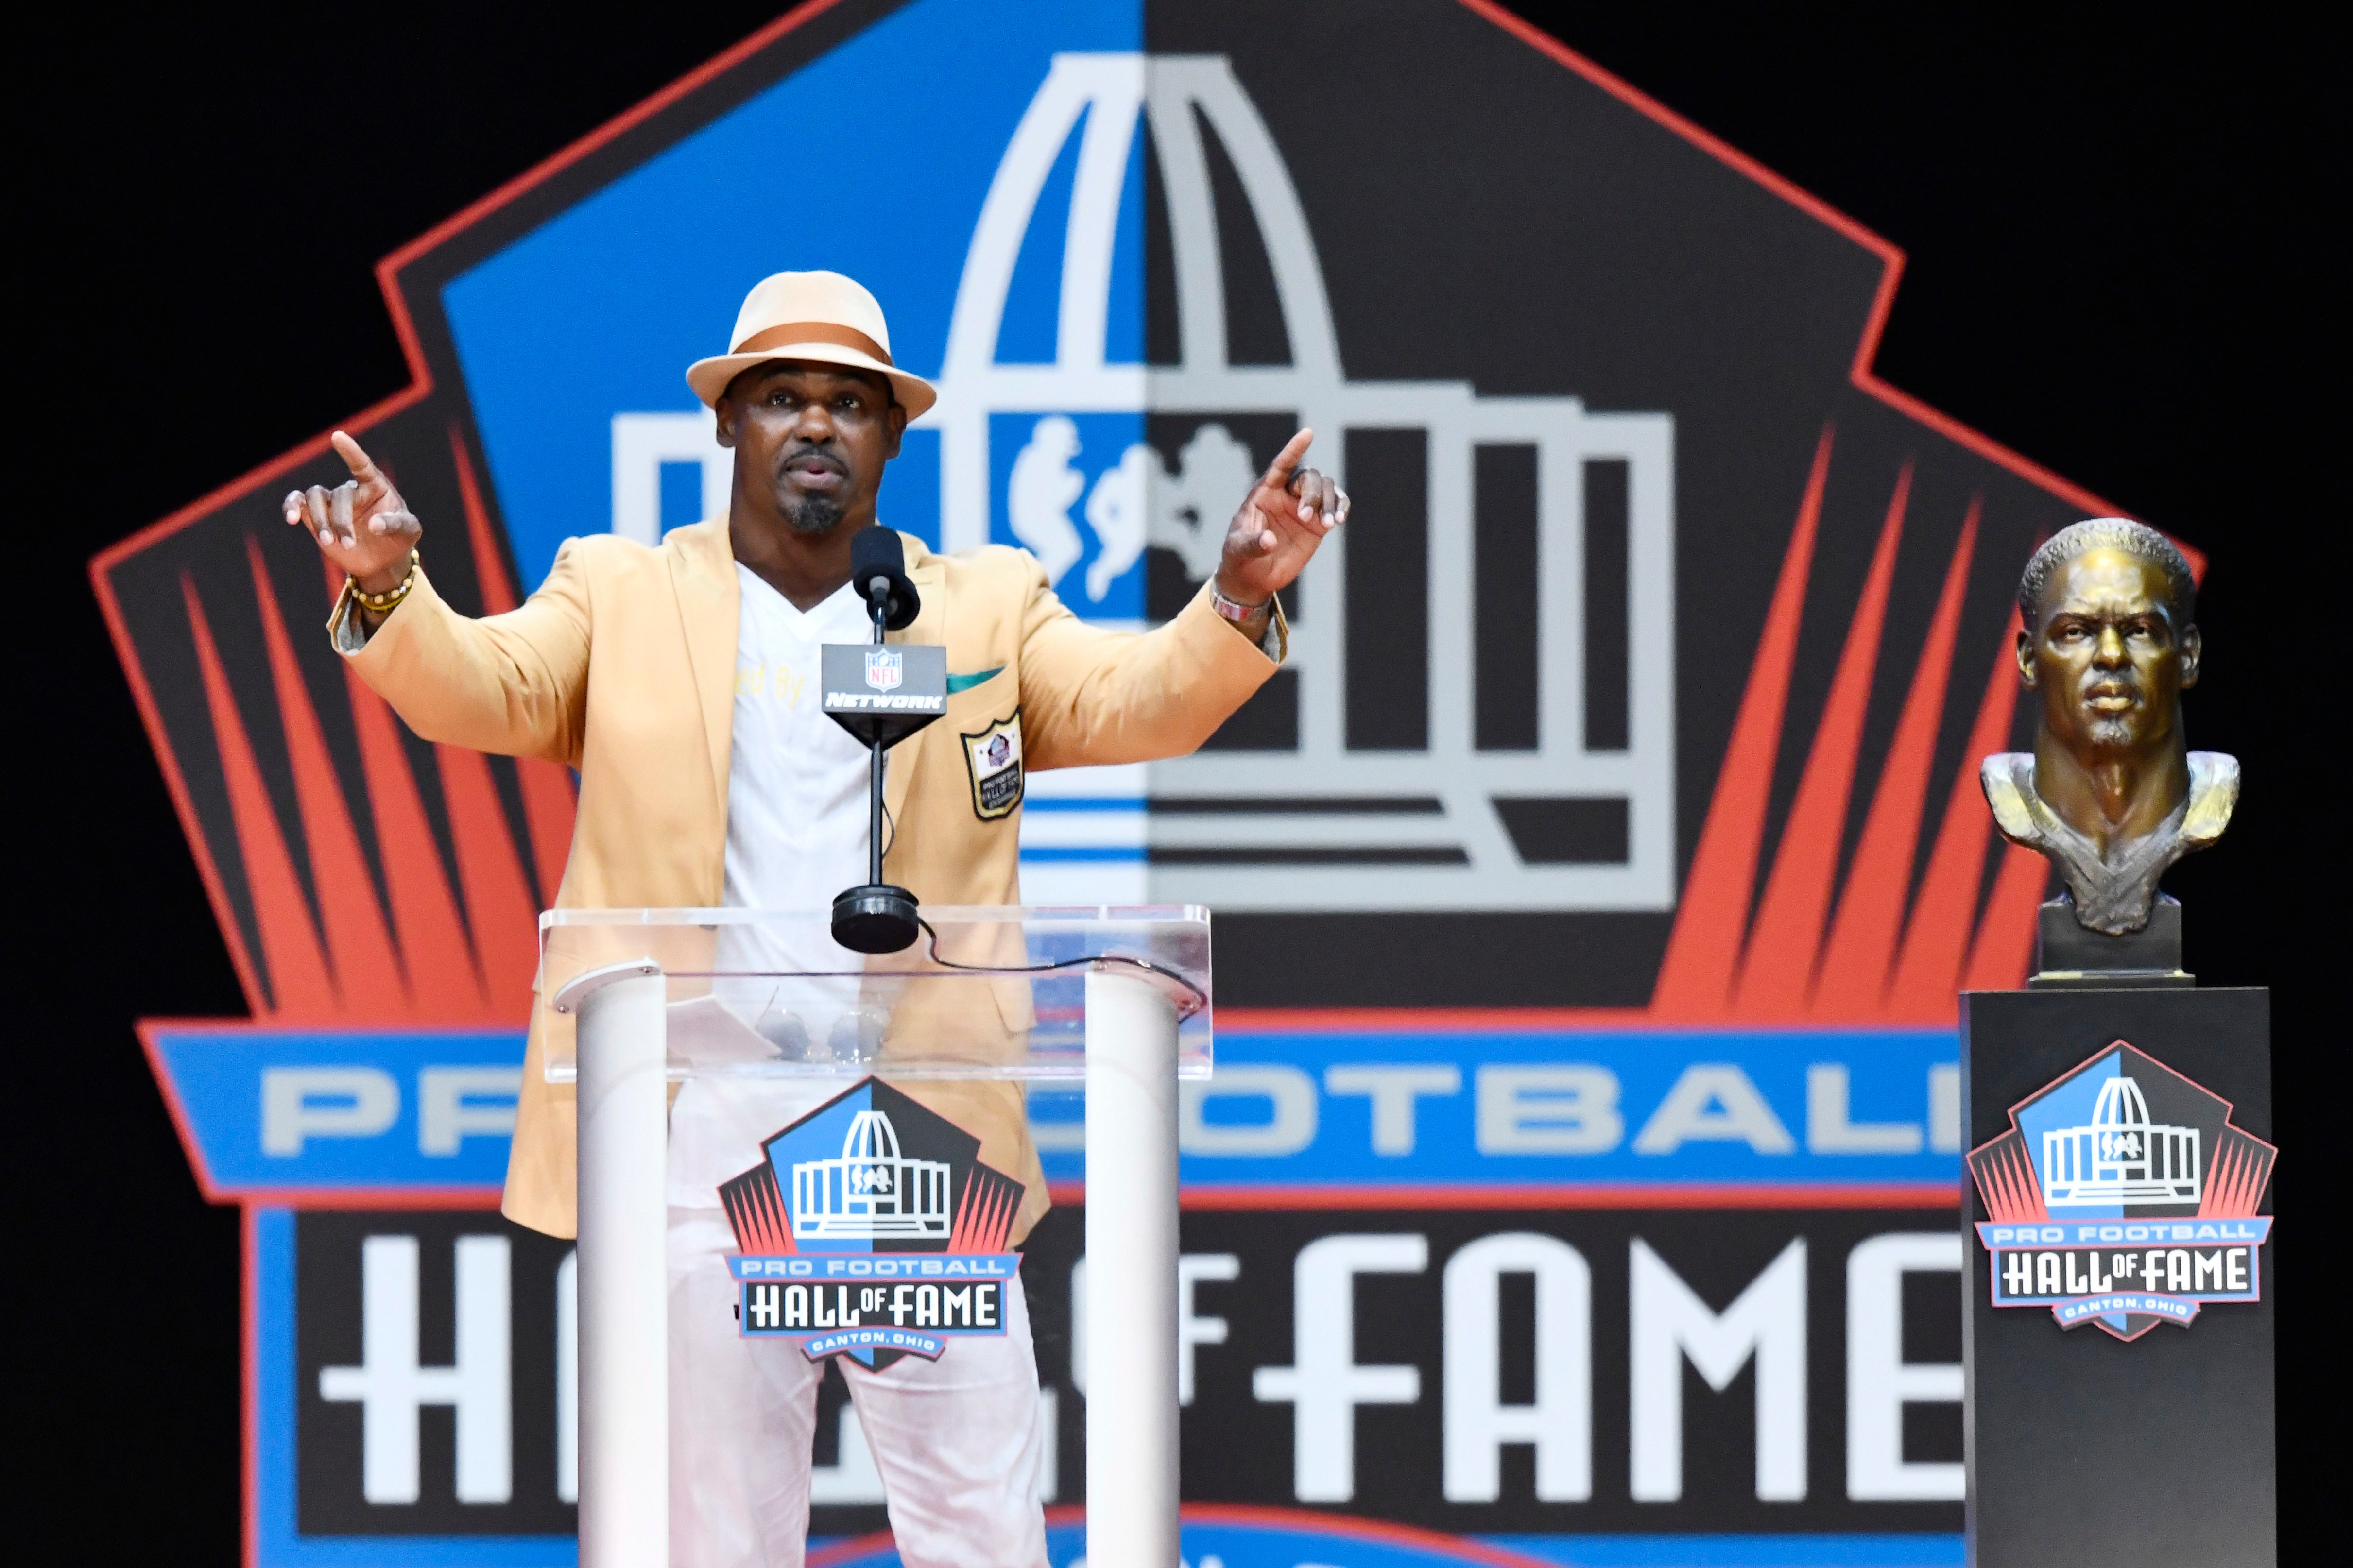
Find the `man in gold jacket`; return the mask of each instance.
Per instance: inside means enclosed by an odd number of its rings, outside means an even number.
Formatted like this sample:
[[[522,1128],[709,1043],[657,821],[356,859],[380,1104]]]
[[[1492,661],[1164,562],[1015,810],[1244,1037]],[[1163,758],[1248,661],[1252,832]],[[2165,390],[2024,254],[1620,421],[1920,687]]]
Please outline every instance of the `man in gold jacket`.
[[[816,271],[765,279],[745,300],[727,353],[696,363],[687,374],[736,460],[728,515],[670,532],[656,549],[605,534],[565,542],[545,582],[513,613],[470,620],[439,601],[419,560],[420,523],[354,440],[334,435],[352,480],[288,495],[283,509],[350,577],[328,630],[357,672],[425,739],[564,763],[579,773],[577,824],[557,904],[575,908],[766,906],[779,886],[800,892],[797,846],[841,824],[838,765],[823,798],[786,798],[830,740],[828,721],[751,739],[740,731],[753,618],[805,637],[863,617],[849,585],[851,536],[874,523],[881,470],[936,393],[892,363],[881,306],[849,279]],[[1240,504],[1213,580],[1172,622],[1142,636],[1088,627],[1061,605],[1035,558],[1000,546],[942,556],[904,537],[906,562],[923,612],[895,640],[945,646],[952,692],[945,720],[897,744],[886,773],[887,879],[935,905],[1018,903],[1018,810],[988,806],[961,733],[1004,732],[1027,770],[1145,761],[1191,752],[1266,679],[1282,661],[1287,635],[1275,602],[1348,508],[1331,479],[1299,466],[1311,435],[1303,430]],[[906,1563],[1045,1563],[1035,1464],[1040,1443],[1026,1310],[1013,1294],[1006,1342],[965,1341],[935,1363],[908,1359],[879,1372],[846,1366]],[[794,1346],[716,1338],[702,1290],[686,1324],[673,1311],[672,1563],[740,1567],[801,1563],[817,1380]],[[561,1237],[575,1233],[574,1091],[547,1082],[542,1066],[569,1022],[534,1010],[503,1208],[518,1223]],[[1008,1085],[906,1085],[906,1090],[983,1141],[979,1158],[1027,1187],[1014,1245],[1046,1210],[1044,1184],[1018,1089]],[[724,1249],[723,1232],[689,1241],[674,1206],[672,1292],[680,1300],[679,1258]]]

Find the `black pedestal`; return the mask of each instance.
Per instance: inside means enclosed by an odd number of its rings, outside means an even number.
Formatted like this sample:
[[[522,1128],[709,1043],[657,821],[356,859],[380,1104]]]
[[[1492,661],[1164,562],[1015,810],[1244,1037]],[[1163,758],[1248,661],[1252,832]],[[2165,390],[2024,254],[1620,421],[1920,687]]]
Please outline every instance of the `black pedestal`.
[[[2274,1337],[2270,1249],[2259,1241],[2237,1254],[2262,1293],[2259,1301],[2206,1300],[2187,1325],[2153,1316],[2110,1317],[2132,1340],[2105,1331],[2095,1316],[2063,1330],[2050,1305],[1995,1306],[2006,1280],[2036,1285],[2032,1255],[2010,1275],[1979,1237],[1978,1222],[2021,1219],[2052,1240],[2080,1241],[2087,1219],[2139,1229],[2111,1249],[2058,1253],[2067,1290],[2148,1288],[2151,1250],[2199,1253],[2175,1227],[2200,1224],[2199,1205],[2146,1201],[2154,1177],[2180,1176],[2195,1124],[2201,1204],[2209,1213],[2267,1209],[2270,1165],[2271,1101],[2267,990],[2142,988],[1976,993],[1962,997],[1961,1056],[1972,1163],[1964,1183],[1966,1444],[1970,1563],[1979,1568],[2208,1567],[2275,1563]],[[2071,1191],[2037,1173],[2067,1163],[2065,1127],[2135,1111],[2123,1091],[2110,1090],[2105,1112],[2090,1110],[2093,1086],[2128,1068],[2145,1092],[2146,1140],[2175,1149],[2173,1168],[2074,1170],[2093,1185]],[[1986,1149],[2013,1131],[2011,1110],[2121,1039],[2146,1055],[2084,1076],[2022,1139]],[[2132,1187],[2139,1200],[2115,1208],[2042,1200]],[[2213,1221],[2224,1237],[2259,1234],[2267,1221]],[[2200,1088],[2231,1103],[2225,1127]],[[2227,1249],[2208,1245],[2202,1254],[2220,1265]],[[2100,1135],[2078,1142],[2087,1160]]]
[[[2148,921],[2138,931],[2116,937],[2086,929],[2076,920],[2073,903],[2063,896],[2042,904],[2039,910],[2038,973],[2029,980],[2029,989],[2069,989],[2162,986],[2186,988],[2195,985],[2194,977],[2182,969],[2182,909],[2177,900],[2160,893],[2153,905]]]

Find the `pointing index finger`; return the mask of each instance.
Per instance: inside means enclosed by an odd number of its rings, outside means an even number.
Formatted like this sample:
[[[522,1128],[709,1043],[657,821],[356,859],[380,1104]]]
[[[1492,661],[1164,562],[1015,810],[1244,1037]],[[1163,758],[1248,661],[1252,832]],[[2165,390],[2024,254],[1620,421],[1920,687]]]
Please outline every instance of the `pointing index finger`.
[[[345,463],[353,479],[363,483],[382,480],[382,475],[372,460],[355,440],[343,431],[336,430],[331,435],[331,443],[337,454]]]
[[[1302,428],[1291,438],[1276,458],[1261,481],[1262,486],[1278,489],[1287,489],[1293,472],[1313,441],[1313,430]]]

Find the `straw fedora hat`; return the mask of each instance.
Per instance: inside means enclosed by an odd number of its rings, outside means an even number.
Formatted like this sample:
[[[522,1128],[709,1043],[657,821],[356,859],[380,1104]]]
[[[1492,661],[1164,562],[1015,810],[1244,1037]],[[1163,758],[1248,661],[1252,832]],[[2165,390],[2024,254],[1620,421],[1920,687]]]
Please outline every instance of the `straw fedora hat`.
[[[913,419],[934,404],[937,391],[925,381],[892,365],[884,315],[872,294],[856,281],[832,271],[780,272],[759,282],[747,296],[735,322],[731,353],[697,361],[685,373],[691,387],[706,405],[713,406],[736,375],[751,366],[776,360],[807,361],[874,372],[890,379],[897,401]]]

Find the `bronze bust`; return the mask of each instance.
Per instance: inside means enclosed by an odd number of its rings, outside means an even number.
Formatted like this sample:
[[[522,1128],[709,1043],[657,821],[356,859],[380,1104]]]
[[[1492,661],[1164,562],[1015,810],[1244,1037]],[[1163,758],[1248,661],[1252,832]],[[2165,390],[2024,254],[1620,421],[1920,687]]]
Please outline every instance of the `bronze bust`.
[[[2226,754],[2186,751],[2179,695],[2198,679],[2202,642],[2194,621],[2195,582],[2185,558],[2158,531],[2126,519],[2098,519],[2073,523],[2042,544],[2026,566],[2018,592],[2021,626],[2015,650],[2022,685],[2041,698],[2035,751],[1989,755],[1981,765],[1981,784],[2002,835],[2047,857],[2062,872],[2077,922],[2089,930],[2119,937],[2147,925],[2160,875],[2180,857],[2214,843],[2229,822],[2239,792],[2239,763]]]

